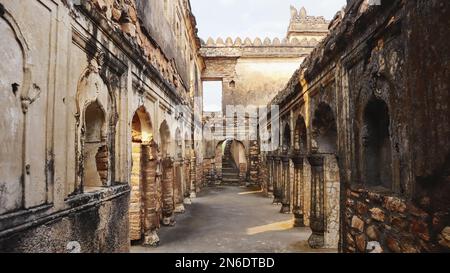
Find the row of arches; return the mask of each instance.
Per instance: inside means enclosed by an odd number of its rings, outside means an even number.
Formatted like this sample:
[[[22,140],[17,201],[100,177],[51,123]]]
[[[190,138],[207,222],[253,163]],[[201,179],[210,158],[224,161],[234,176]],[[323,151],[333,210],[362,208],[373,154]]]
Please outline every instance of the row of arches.
[[[170,129],[166,121],[162,122],[158,131],[161,141],[159,145],[154,141],[154,132],[150,115],[142,105],[135,113],[132,120],[132,157],[130,206],[129,210],[130,226],[130,240],[153,246],[159,243],[157,232],[161,224],[166,225],[175,225],[174,213],[184,211],[185,198],[189,198],[191,191],[195,190],[190,178],[191,164],[190,158],[192,142],[187,133],[183,142],[180,128],[176,129],[174,142],[172,139]],[[171,157],[171,150],[175,150],[175,157]],[[183,158],[183,144],[185,151],[185,158]]]
[[[359,153],[361,167],[360,182],[370,186],[381,186],[390,189],[392,186],[392,175],[391,164],[392,158],[390,134],[390,125],[389,110],[387,104],[381,99],[373,97],[369,100],[364,108],[360,113],[360,119],[358,123],[362,124],[362,129],[359,134],[360,154]],[[324,154],[337,154],[338,150],[338,137],[336,120],[333,111],[329,105],[325,103],[320,103],[314,113],[311,130],[308,130],[305,120],[302,115],[297,116],[294,126],[293,142],[291,139],[291,126],[289,122],[286,122],[282,134],[282,149],[293,152],[303,154],[313,153]],[[310,135],[311,143],[309,143],[308,135]]]
[[[274,203],[282,204],[281,213],[294,213],[298,225],[309,225],[313,232],[309,242],[312,247],[324,247],[337,248],[339,239],[340,213],[340,180],[338,141],[339,137],[336,116],[332,108],[326,103],[319,103],[312,116],[311,127],[307,126],[306,120],[300,114],[295,120],[292,133],[290,122],[284,121],[281,134],[282,138],[281,145],[277,151],[268,154],[267,159],[269,171],[268,189],[274,196]],[[358,158],[356,163],[359,171],[358,175],[360,183],[372,187],[379,187],[392,190],[392,163],[389,110],[387,105],[381,98],[372,97],[359,113],[359,118],[355,122],[362,125],[362,130],[357,134]]]

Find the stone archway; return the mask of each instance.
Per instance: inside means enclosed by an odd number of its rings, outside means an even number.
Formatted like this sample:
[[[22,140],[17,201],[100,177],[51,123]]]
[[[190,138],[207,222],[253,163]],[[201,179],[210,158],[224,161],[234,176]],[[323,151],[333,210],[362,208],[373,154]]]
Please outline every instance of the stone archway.
[[[217,166],[221,167],[220,174],[221,179],[222,183],[226,184],[237,185],[245,182],[247,174],[248,166],[248,162],[247,162],[245,145],[240,141],[231,138],[220,142],[216,147],[216,154],[215,161]]]
[[[311,247],[316,248],[322,247],[329,248],[337,248],[339,243],[340,191],[340,183],[339,170],[337,158],[337,126],[334,113],[331,107],[325,103],[320,103],[317,108],[314,114],[312,123],[313,127],[312,132],[313,136],[312,143],[312,153],[309,158],[311,166],[311,206],[310,225],[313,233],[309,239],[309,243]]]
[[[130,229],[130,241],[143,240],[143,245],[155,246],[160,242],[157,233],[159,226],[159,214],[157,210],[157,204],[158,196],[156,179],[157,173],[157,146],[153,137],[153,130],[150,117],[144,106],[140,106],[135,113],[132,120],[132,157],[130,205],[129,211]]]

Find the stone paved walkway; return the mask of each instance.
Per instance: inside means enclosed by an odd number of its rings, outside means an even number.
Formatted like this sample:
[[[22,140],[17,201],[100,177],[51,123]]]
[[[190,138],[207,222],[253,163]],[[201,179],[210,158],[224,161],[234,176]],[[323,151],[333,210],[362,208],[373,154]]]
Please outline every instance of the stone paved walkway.
[[[233,187],[215,187],[205,189],[193,200],[193,204],[186,206],[186,213],[177,215],[176,219],[177,223],[175,227],[163,227],[159,233],[161,242],[159,248],[148,248],[140,246],[133,246],[130,252],[139,253],[180,253],[184,252],[195,253],[217,252],[222,253],[287,253],[310,252],[334,252],[329,250],[315,250],[308,247],[307,240],[311,232],[309,228],[293,228],[293,215],[279,214],[280,206],[272,205],[271,199],[265,197],[259,192],[249,192],[247,188]]]

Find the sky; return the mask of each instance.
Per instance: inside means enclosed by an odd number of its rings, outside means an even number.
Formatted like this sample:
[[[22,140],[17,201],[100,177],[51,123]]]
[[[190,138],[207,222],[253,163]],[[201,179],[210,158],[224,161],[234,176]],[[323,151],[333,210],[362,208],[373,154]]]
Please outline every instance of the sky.
[[[339,9],[345,6],[347,0],[190,0],[192,9],[197,21],[197,26],[199,30],[199,37],[206,41],[210,36],[215,40],[220,36],[224,40],[228,37],[236,38],[241,37],[243,41],[246,37],[253,39],[259,36],[263,41],[266,36],[272,39],[276,37],[283,39],[286,35],[287,30],[290,18],[290,5],[294,6],[298,10],[303,6],[306,8],[308,15],[319,16],[323,16],[330,21]],[[204,83],[204,105],[205,111],[220,111],[222,97],[220,84],[214,83]]]
[[[290,6],[292,5],[299,10],[303,6],[306,8],[308,15],[323,16],[329,20],[333,18],[337,11],[341,9],[346,4],[346,0],[190,0],[193,12],[197,20],[199,32],[199,36],[206,41],[210,37],[216,38],[221,37],[224,39],[229,36],[233,38],[240,37],[248,37],[253,38],[257,37],[284,38],[287,30],[290,18]]]

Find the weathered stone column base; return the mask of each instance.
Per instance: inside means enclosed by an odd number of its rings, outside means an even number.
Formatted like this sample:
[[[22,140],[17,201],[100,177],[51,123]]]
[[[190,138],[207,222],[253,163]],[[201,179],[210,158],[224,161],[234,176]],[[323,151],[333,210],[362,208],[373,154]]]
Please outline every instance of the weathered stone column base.
[[[184,213],[185,211],[185,209],[184,204],[177,204],[175,208],[174,213]]]
[[[190,196],[191,199],[194,198],[198,197],[197,196],[195,191],[191,191]]]
[[[280,212],[281,213],[285,214],[289,214],[290,212],[290,205],[288,204],[282,204],[282,206]]]
[[[313,232],[309,239],[308,238],[308,243],[311,248],[315,248],[315,249],[319,248],[323,248],[324,246],[324,234],[322,233]]]
[[[149,231],[148,234],[145,235],[144,238],[143,246],[155,247],[159,246],[160,242],[160,240],[156,230],[152,230],[154,231]]]
[[[294,227],[305,227],[304,219],[304,215],[303,215],[302,211],[297,211],[299,210],[295,211],[294,212],[294,216],[295,218],[294,223]]]
[[[165,226],[175,226],[176,222],[174,218],[174,216],[169,216],[171,217],[164,217],[162,221],[162,225]]]
[[[274,196],[273,199],[274,197],[273,202],[273,204],[278,205],[282,204],[281,203],[281,199],[278,197]]]
[[[192,201],[190,197],[186,197],[183,202],[185,205],[191,205],[192,203]]]

